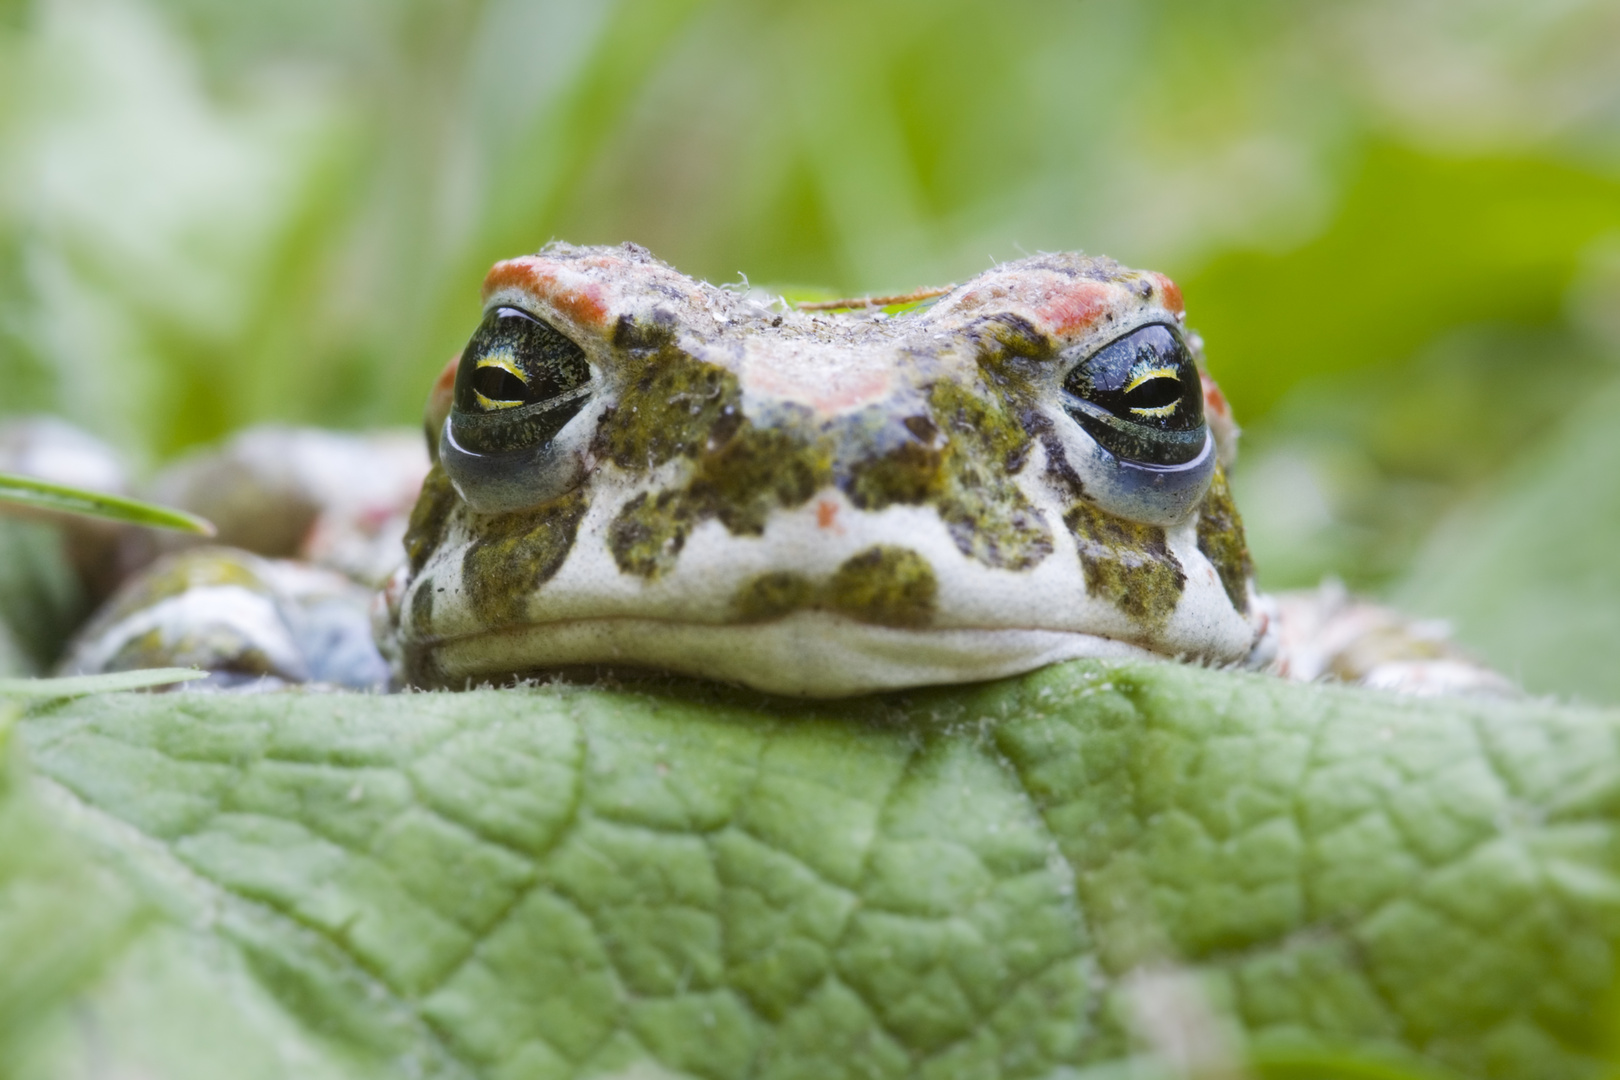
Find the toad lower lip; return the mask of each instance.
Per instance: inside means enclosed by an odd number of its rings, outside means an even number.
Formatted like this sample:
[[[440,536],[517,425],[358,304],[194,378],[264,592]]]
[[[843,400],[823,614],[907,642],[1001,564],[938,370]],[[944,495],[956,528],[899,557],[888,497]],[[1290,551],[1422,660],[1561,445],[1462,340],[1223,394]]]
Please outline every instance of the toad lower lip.
[[[700,624],[638,618],[592,618],[514,627],[440,642],[431,647],[443,684],[450,686],[518,672],[536,673],[585,665],[650,669],[739,683],[766,692],[792,696],[835,698],[925,684],[975,682],[1022,673],[1054,662],[1082,658],[1169,659],[1135,644],[1081,632],[1007,628],[942,628],[912,630],[864,624],[833,613],[806,610],[763,624],[731,625]]]

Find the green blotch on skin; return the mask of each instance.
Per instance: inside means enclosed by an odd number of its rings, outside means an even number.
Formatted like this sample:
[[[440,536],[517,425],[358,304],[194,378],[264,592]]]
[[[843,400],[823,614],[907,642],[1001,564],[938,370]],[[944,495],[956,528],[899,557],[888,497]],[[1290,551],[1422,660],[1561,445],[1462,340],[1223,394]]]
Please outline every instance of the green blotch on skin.
[[[808,607],[814,602],[817,590],[807,577],[793,572],[785,571],[762,574],[747,582],[738,589],[731,606],[738,619],[745,622],[757,622],[768,621]]]
[[[623,470],[639,473],[662,465],[680,456],[695,457],[707,446],[723,442],[742,422],[740,407],[741,392],[736,376],[722,368],[696,359],[668,343],[648,357],[640,377],[626,389],[620,402],[601,420],[596,437],[596,453],[609,458]]]
[[[1223,470],[1217,467],[1210,489],[1200,505],[1197,529],[1197,546],[1213,565],[1234,608],[1242,614],[1248,612],[1248,596],[1247,583],[1253,572],[1252,561],[1247,547],[1243,526],[1230,492]]]
[[[431,576],[419,581],[416,585],[410,599],[410,616],[413,633],[419,636],[431,633],[431,625],[434,602],[435,583]]]
[[[693,523],[687,506],[678,491],[666,490],[655,497],[642,493],[625,505],[609,527],[608,545],[621,572],[631,573],[651,580],[672,568]]]
[[[424,480],[422,490],[412,511],[404,540],[411,575],[418,573],[442,543],[452,512],[461,501],[442,466],[435,463]]]
[[[937,580],[928,561],[911,549],[887,545],[876,545],[852,557],[840,566],[826,587],[825,602],[829,608],[863,622],[899,628],[925,627],[933,618],[938,590]]]
[[[902,547],[879,545],[865,550],[845,561],[829,579],[819,583],[795,572],[773,572],[760,575],[743,584],[733,596],[732,610],[741,622],[764,622],[802,610],[830,610],[865,623],[904,628],[924,627],[932,620],[937,598],[937,580],[928,561],[916,552]]]
[[[850,472],[849,480],[843,485],[852,502],[861,509],[878,510],[890,505],[918,505],[937,498],[945,486],[945,448],[940,444],[939,429],[930,416],[907,417],[903,423],[910,438],[884,453],[857,462]]]
[[[493,627],[521,621],[533,592],[551,578],[562,565],[573,546],[579,524],[590,504],[582,491],[577,490],[530,511],[479,518],[474,533],[476,537],[463,558],[462,580],[482,626]]]
[[[695,505],[697,517],[716,517],[735,535],[760,535],[771,510],[801,505],[832,480],[831,454],[826,447],[784,430],[756,428],[746,420],[731,438],[698,458],[697,471],[685,497]]]
[[[1174,610],[1185,588],[1185,573],[1167,545],[1165,533],[1161,527],[1137,523],[1110,515],[1084,502],[1078,502],[1065,514],[1064,521],[1076,541],[1089,595],[1107,600],[1137,621],[1150,626],[1162,625]]]
[[[692,470],[683,487],[639,495],[622,509],[609,528],[608,544],[621,571],[652,579],[671,570],[691,530],[704,520],[717,519],[734,535],[760,535],[772,510],[801,505],[832,480],[832,454],[825,442],[790,430],[757,427],[740,414],[738,381],[731,373],[667,347],[650,363],[650,372],[604,422],[598,443],[622,469],[641,472],[683,455],[693,458]]]
[[[858,508],[874,510],[896,505],[934,505],[962,554],[991,567],[1015,570],[1030,569],[1052,553],[1052,535],[1044,520],[1010,478],[1022,467],[1033,443],[1029,433],[988,388],[970,389],[950,380],[940,380],[930,390],[930,415],[908,418],[905,424],[913,439],[853,466],[844,489]]]

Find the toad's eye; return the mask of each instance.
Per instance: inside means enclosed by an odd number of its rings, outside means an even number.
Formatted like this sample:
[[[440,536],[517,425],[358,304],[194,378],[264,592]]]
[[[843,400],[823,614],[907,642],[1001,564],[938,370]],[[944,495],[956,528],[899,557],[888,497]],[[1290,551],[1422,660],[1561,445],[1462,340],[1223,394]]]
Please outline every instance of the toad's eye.
[[[451,422],[457,443],[474,453],[491,454],[525,449],[548,442],[589,400],[592,376],[582,348],[548,324],[516,308],[500,307],[489,311],[463,352],[456,379]]]
[[[1136,328],[1095,351],[1069,360],[1057,401],[1073,423],[1060,425],[1059,434],[1068,447],[1068,460],[1082,481],[1086,497],[1114,515],[1164,527],[1185,520],[1207,489],[1215,469],[1215,445],[1204,418],[1202,380],[1192,354],[1175,327],[1155,323]]]
[[[496,513],[536,506],[575,487],[584,477],[583,443],[589,440],[580,425],[568,426],[590,403],[595,383],[583,349],[548,323],[515,307],[497,307],[488,312],[464,349],[456,375],[451,412],[440,435],[439,454],[453,484],[475,511]]]
[[[1189,350],[1175,329],[1161,323],[1142,327],[1102,347],[1073,367],[1063,382],[1063,409],[1103,448],[1122,460],[1156,466],[1179,466],[1195,460],[1204,452],[1207,435],[1203,413],[1201,379]]]

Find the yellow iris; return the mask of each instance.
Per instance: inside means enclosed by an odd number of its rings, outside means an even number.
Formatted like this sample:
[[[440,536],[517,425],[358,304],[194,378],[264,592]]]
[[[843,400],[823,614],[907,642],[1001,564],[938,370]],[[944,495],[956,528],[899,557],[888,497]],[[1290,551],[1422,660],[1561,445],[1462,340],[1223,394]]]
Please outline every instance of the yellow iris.
[[[526,376],[509,353],[503,351],[486,355],[479,358],[476,365],[476,369],[496,368],[509,373],[526,386],[528,381]],[[478,405],[485,410],[494,410],[518,407],[525,403],[522,399],[496,399],[488,397],[474,387],[474,395]]]
[[[1160,418],[1170,416],[1179,408],[1180,402],[1178,400],[1165,405],[1153,407],[1131,407],[1130,411],[1136,415],[1148,418]]]
[[[1124,393],[1129,393],[1148,381],[1158,378],[1169,378],[1179,380],[1178,370],[1172,366],[1160,366],[1144,370],[1134,376],[1123,389]]]
[[[1179,381],[1179,374],[1176,368],[1171,366],[1159,366],[1142,370],[1134,375],[1122,390],[1127,394],[1150,381],[1161,378],[1167,378]],[[1180,397],[1162,406],[1144,407],[1131,407],[1129,411],[1133,414],[1141,417],[1155,419],[1170,416],[1176,412],[1180,404]]]

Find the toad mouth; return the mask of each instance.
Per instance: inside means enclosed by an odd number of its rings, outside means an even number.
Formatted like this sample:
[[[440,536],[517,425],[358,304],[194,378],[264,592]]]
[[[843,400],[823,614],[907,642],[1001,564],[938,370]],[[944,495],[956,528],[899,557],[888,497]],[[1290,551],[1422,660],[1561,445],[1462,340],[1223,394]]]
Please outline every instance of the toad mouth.
[[[921,685],[975,682],[1015,675],[1059,661],[1082,658],[1170,659],[1165,655],[1125,641],[1079,631],[1020,628],[937,627],[917,629],[872,625],[832,612],[806,610],[761,623],[701,623],[618,616],[585,618],[507,627],[437,641],[425,646],[445,686],[508,676],[514,672],[542,675],[553,670],[595,665],[653,670],[730,682],[785,696],[835,698]]]

